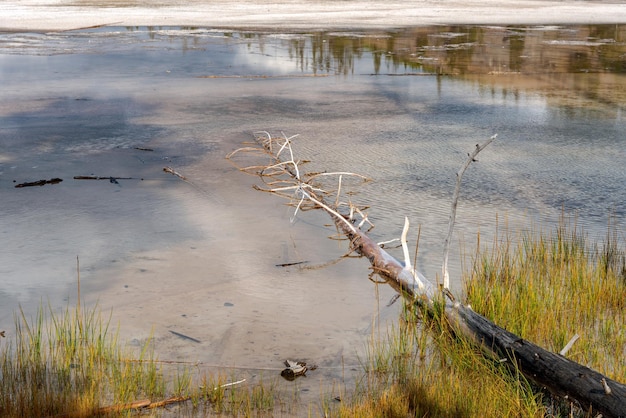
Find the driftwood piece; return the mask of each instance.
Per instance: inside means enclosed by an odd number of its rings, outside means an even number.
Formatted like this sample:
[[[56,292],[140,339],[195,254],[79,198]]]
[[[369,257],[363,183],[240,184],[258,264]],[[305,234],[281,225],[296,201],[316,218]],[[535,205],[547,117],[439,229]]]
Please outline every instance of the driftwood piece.
[[[168,166],[167,166],[163,168],[163,171],[171,174],[183,180],[187,181],[187,178],[183,175]]]
[[[36,186],[43,186],[47,184],[57,184],[63,181],[61,178],[52,178],[48,180],[44,179],[32,182],[26,182],[15,185],[15,188],[33,187]]]
[[[169,332],[178,337],[185,340],[191,341],[197,343],[201,343],[201,341],[197,339],[178,332],[171,330]]]
[[[132,177],[127,177],[105,176],[74,176],[73,179],[78,180],[108,180],[111,182],[113,182],[117,180],[128,180],[135,179]]]
[[[144,400],[139,400],[124,404],[121,404],[103,407],[97,410],[99,414],[104,414],[117,413],[134,409],[140,409],[148,407],[152,402],[148,399],[142,399]]]
[[[299,261],[297,262],[292,262],[277,264],[274,265],[277,267],[287,267],[299,265],[308,263],[308,261]]]
[[[99,416],[103,415],[127,413],[133,410],[143,410],[159,408],[174,404],[189,401],[193,397],[189,395],[183,396],[175,396],[159,401],[152,401],[149,399],[144,399],[122,404],[111,405],[98,408],[94,413],[93,416]],[[79,412],[74,412],[57,415],[53,418],[80,418],[85,416],[85,412],[81,411]],[[213,388],[213,390],[224,389],[230,388],[245,382],[246,378],[241,380],[224,384]]]
[[[585,410],[601,414],[605,417],[626,417],[626,386],[608,378],[597,372],[555,353],[550,352],[499,327],[470,308],[456,302],[446,287],[441,290],[418,272],[412,269],[408,260],[403,264],[384,250],[360,229],[352,218],[353,210],[348,216],[339,212],[338,205],[327,204],[324,199],[324,193],[314,186],[303,181],[291,150],[291,138],[275,139],[268,134],[266,138],[257,138],[267,154],[274,158],[275,164],[264,168],[257,174],[274,178],[292,177],[293,187],[281,187],[281,191],[288,189],[295,190],[295,195],[300,201],[296,208],[302,207],[304,199],[325,211],[333,220],[338,229],[349,239],[351,249],[369,260],[375,272],[385,279],[392,287],[411,302],[432,310],[435,302],[439,301],[445,305],[445,315],[452,328],[457,334],[475,342],[493,357],[506,359],[506,363],[516,368],[530,380],[558,396],[575,400]],[[476,146],[466,166],[473,161],[477,154],[486,144]],[[282,161],[279,155],[287,147],[292,160]],[[403,238],[408,227],[408,221],[403,232]],[[458,173],[459,177],[465,171],[465,167]],[[272,168],[271,176],[265,171]],[[242,171],[250,171],[250,166]]]

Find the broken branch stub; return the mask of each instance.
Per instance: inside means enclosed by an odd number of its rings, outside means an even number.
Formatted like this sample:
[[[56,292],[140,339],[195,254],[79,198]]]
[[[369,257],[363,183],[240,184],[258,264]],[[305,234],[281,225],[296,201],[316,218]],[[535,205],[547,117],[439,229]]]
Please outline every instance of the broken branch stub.
[[[443,261],[442,267],[443,285],[443,289],[449,289],[449,282],[448,261],[451,241],[456,218],[456,213],[461,186],[462,177],[469,166],[472,162],[476,162],[476,156],[493,141],[497,138],[497,133],[481,144],[476,144],[476,146],[472,153],[468,153],[468,158],[464,164],[456,174],[456,183],[451,206],[451,211],[449,219],[449,224],[448,233],[444,242]]]

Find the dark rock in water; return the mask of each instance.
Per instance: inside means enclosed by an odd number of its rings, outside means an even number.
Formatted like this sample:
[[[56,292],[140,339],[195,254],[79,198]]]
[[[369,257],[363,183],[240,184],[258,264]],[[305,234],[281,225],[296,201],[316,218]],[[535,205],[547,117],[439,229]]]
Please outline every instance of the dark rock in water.
[[[287,380],[291,381],[295,380],[296,376],[294,371],[291,368],[287,368],[281,371],[281,376]]]

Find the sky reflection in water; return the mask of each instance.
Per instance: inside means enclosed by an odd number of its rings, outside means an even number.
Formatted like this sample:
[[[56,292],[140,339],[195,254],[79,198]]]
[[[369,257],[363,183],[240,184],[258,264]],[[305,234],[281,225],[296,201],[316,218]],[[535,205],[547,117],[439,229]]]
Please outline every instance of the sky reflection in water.
[[[610,212],[622,226],[625,214],[626,152],[624,147],[626,88],[626,26],[613,25],[576,27],[461,27],[417,28],[374,33],[339,33],[283,34],[228,32],[199,28],[105,28],[59,33],[0,34],[0,188],[3,202],[0,234],[6,245],[0,256],[0,299],[13,301],[41,294],[41,285],[73,282],[73,268],[66,255],[80,253],[95,270],[132,252],[205,237],[168,195],[176,185],[157,172],[167,163],[192,173],[196,164],[221,160],[226,152],[259,128],[301,135],[301,157],[313,160],[312,169],[350,170],[368,175],[377,182],[361,190],[358,197],[370,205],[377,239],[398,236],[404,214],[423,225],[419,261],[428,275],[437,274],[455,172],[472,146],[498,132],[500,140],[480,156],[480,163],[470,169],[464,185],[457,232],[470,244],[477,230],[487,234],[494,232],[496,215],[507,216],[512,224],[528,225],[530,220],[555,225],[561,210],[578,215],[578,224],[601,236]],[[146,176],[153,183],[105,189],[72,180],[74,174]],[[28,190],[14,189],[16,183],[63,176],[63,184]],[[196,173],[236,183],[240,174],[220,168]],[[135,147],[155,147],[159,153],[144,154]],[[257,200],[252,192],[243,205]]]

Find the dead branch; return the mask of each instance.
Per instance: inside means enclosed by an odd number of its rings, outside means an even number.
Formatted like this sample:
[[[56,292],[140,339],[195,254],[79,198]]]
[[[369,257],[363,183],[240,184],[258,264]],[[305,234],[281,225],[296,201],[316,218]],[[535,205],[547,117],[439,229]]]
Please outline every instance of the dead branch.
[[[289,184],[287,188],[267,189],[261,189],[284,197],[288,197],[282,192],[288,189],[294,192],[289,198],[298,200],[294,217],[303,206],[308,203],[325,211],[333,220],[336,226],[349,240],[351,244],[351,250],[367,257],[370,261],[375,271],[379,272],[398,291],[410,297],[414,300],[421,299],[429,304],[434,301],[438,293],[433,285],[420,273],[411,266],[410,258],[405,250],[405,265],[399,262],[368,237],[360,228],[369,221],[364,213],[351,204],[349,214],[343,214],[339,212],[339,194],[335,196],[333,204],[327,202],[325,196],[332,197],[332,193],[324,191],[311,181],[320,176],[315,175],[307,180],[302,180],[307,175],[301,175],[297,162],[294,157],[291,140],[295,137],[274,138],[267,132],[260,132],[264,135],[256,137],[265,154],[272,155],[273,165],[260,169],[256,174],[261,176],[266,183],[268,177]],[[366,180],[365,176],[348,172],[339,172],[337,177],[342,180],[344,175]],[[361,222],[355,225],[355,212],[361,216]],[[281,160],[280,156],[284,151],[289,155],[288,159]],[[238,149],[228,155],[232,162],[232,157],[238,154]],[[408,231],[408,220],[406,221],[404,237]],[[337,187],[337,193],[341,193],[341,188]],[[278,150],[274,155],[272,150]],[[249,171],[243,168],[244,173]],[[244,148],[247,152],[250,148]]]
[[[185,181],[187,181],[187,178],[183,175],[176,171],[170,167],[167,166],[163,168],[163,171],[171,174]]]
[[[201,341],[197,339],[178,332],[171,330],[169,332],[178,337],[184,340],[191,341],[195,343],[201,343]]]
[[[188,395],[186,396],[175,396],[159,401],[152,401],[148,399],[139,400],[123,404],[112,405],[99,408],[95,411],[95,415],[97,416],[115,413],[121,413],[133,410],[140,410],[160,408],[173,404],[185,402],[191,400],[192,396]],[[247,379],[242,379],[237,381],[223,384],[213,388],[214,391],[221,389],[225,389],[244,383]],[[74,412],[55,416],[55,418],[76,418],[85,416],[84,412]]]
[[[461,185],[461,181],[464,173],[472,162],[476,162],[476,156],[494,140],[497,138],[497,134],[496,134],[482,144],[477,144],[473,152],[468,154],[468,158],[465,163],[457,173],[456,176],[456,184],[453,196],[449,221],[448,233],[444,242],[443,261],[442,267],[443,283],[443,289],[449,289],[449,273],[447,267],[450,247],[456,216],[456,212]]]

